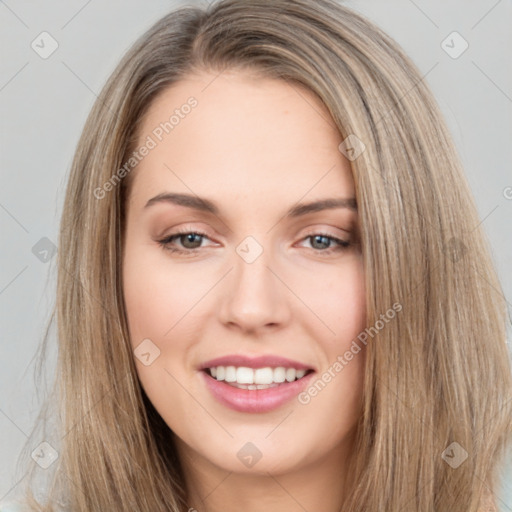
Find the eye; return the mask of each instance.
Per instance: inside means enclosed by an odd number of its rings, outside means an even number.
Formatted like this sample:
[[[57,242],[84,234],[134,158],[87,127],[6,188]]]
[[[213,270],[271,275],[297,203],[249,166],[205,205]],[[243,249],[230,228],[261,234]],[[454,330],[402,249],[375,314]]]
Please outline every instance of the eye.
[[[204,248],[201,243],[205,240],[210,238],[204,233],[196,230],[192,231],[183,229],[169,235],[158,241],[164,250],[169,251],[176,254],[191,255],[195,254],[199,249]],[[311,249],[315,252],[324,255],[328,255],[334,252],[340,252],[351,246],[351,242],[330,235],[326,233],[314,233],[302,239],[304,241],[309,240],[311,244]],[[176,247],[176,242],[180,243],[181,247]]]
[[[326,254],[330,254],[333,252],[339,252],[344,250],[351,246],[350,242],[330,235],[326,233],[314,233],[304,238],[303,240],[309,240],[311,244],[311,248],[315,250],[315,252],[322,253],[322,255]]]
[[[201,244],[204,239],[208,238],[206,234],[199,231],[182,230],[171,234],[157,242],[162,246],[162,248],[173,253],[186,254],[194,253],[197,249],[201,248]],[[172,245],[177,241],[180,242],[183,249]]]

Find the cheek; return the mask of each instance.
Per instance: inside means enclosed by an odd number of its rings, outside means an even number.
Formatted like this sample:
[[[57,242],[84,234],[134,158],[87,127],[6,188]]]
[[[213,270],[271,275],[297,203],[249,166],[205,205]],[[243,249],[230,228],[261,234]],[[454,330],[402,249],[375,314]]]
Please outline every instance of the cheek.
[[[180,384],[186,375],[186,356],[193,340],[187,332],[193,322],[194,314],[187,314],[200,297],[201,287],[191,285],[190,274],[170,267],[158,252],[142,245],[131,244],[127,241],[127,250],[123,265],[123,291],[131,343],[138,377],[147,395],[162,417],[171,410],[184,410],[188,396],[182,392]],[[155,254],[161,257],[155,259]],[[143,357],[148,353],[148,358]]]
[[[321,340],[330,353],[333,349],[339,350],[352,341],[365,327],[366,313],[366,300],[362,259],[359,254],[353,254],[338,265],[317,266],[314,271],[302,273],[300,280],[296,278],[297,288],[304,301],[315,315],[316,339]]]
[[[366,345],[357,339],[366,326],[366,297],[362,259],[358,254],[352,257],[334,269],[331,267],[316,271],[316,280],[308,279],[309,291],[307,297],[312,310],[318,313],[315,320],[308,323],[317,343],[317,349],[321,352],[323,365],[315,381],[304,397],[303,404],[308,406],[303,410],[313,424],[316,420],[307,414],[315,411],[316,418],[325,416],[323,420],[332,422],[331,412],[334,408],[344,412],[343,419],[332,432],[347,429],[358,416],[363,394],[364,373],[366,356]]]
[[[181,327],[180,321],[200,299],[208,282],[201,286],[198,277],[184,271],[178,267],[171,268],[162,257],[158,258],[151,257],[151,253],[158,252],[141,248],[130,251],[125,259],[123,272],[124,276],[123,283],[124,296],[132,344],[137,345],[142,339],[147,338],[164,341],[171,337],[177,326]]]

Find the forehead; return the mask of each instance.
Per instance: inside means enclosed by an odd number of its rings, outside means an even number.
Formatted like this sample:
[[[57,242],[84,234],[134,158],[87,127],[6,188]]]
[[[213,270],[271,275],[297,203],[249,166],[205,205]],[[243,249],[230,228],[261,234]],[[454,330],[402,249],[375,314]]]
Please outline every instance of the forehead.
[[[142,201],[150,196],[167,191],[179,191],[196,194],[202,197],[229,198],[244,198],[248,205],[254,201],[254,205],[278,201],[295,202],[307,195],[307,200],[327,195],[349,197],[354,195],[353,182],[349,163],[337,148],[342,139],[326,108],[313,93],[298,85],[268,78],[258,78],[239,71],[224,72],[219,75],[207,73],[189,76],[166,89],[154,100],[143,119],[139,133],[139,147],[151,139],[153,147],[137,166],[134,172],[133,195]]]

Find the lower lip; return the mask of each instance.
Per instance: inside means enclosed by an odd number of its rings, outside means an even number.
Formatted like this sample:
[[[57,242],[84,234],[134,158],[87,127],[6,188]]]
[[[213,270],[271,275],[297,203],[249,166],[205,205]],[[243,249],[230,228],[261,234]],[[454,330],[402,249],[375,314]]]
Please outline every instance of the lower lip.
[[[205,372],[201,371],[206,385],[215,398],[224,405],[236,411],[248,413],[262,413],[274,410],[282,406],[300,393],[307,385],[314,373],[314,371],[300,379],[292,382],[285,382],[275,387],[258,390],[253,390],[241,389],[227,384],[223,381],[218,381]]]

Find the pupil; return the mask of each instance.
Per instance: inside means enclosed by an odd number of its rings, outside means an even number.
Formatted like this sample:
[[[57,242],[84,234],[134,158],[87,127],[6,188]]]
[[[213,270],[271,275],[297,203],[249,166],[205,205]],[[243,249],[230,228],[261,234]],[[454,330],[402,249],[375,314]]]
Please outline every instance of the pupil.
[[[329,241],[328,237],[321,235],[317,235],[313,237],[314,242],[313,245],[314,246],[316,242],[320,240],[320,243],[321,247],[319,248],[325,248],[329,246]],[[321,239],[325,241],[322,243]]]
[[[185,241],[186,239],[185,247],[191,248],[195,248],[199,246],[200,246],[200,237],[202,236],[195,233],[191,233],[186,235],[185,236]],[[199,244],[196,243],[194,246],[194,238],[197,237],[199,238]],[[186,244],[189,244],[189,243],[195,247],[190,247]]]

